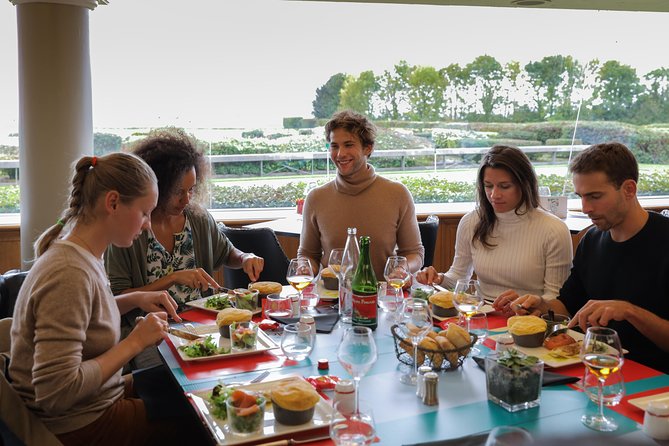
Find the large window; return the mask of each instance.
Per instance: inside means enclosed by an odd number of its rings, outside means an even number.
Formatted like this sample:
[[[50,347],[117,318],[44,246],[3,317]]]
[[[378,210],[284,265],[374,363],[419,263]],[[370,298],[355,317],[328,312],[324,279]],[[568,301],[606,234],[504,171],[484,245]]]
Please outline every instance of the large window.
[[[196,135],[212,158],[213,184],[210,204],[212,208],[291,207],[310,185],[327,181],[333,174],[322,132],[323,121],[339,108],[353,108],[374,118],[381,129],[372,163],[385,175],[406,183],[418,203],[472,201],[473,181],[481,149],[501,142],[525,147],[543,183],[556,195],[570,190],[566,167],[570,154],[589,144],[612,140],[623,141],[633,150],[642,166],[641,194],[669,194],[669,52],[661,50],[669,38],[669,13],[619,12],[280,1],[210,0],[195,3],[172,1],[113,2],[91,12],[91,43],[96,153],[119,150],[156,126],[178,126]],[[0,74],[0,158],[12,160],[17,158],[16,30],[14,6],[6,2],[0,6],[1,42],[6,67]],[[5,166],[0,172],[0,211],[18,212],[17,169]]]

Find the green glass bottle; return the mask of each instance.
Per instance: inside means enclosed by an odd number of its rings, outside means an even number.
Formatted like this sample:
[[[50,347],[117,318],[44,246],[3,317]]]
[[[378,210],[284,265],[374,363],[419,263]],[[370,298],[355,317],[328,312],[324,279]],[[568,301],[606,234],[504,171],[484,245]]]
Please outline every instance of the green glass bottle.
[[[370,252],[370,239],[367,235],[360,238],[360,255],[358,264],[352,279],[352,324],[355,326],[361,326],[368,327],[372,330],[376,330],[378,323],[378,310],[377,281],[371,261]]]

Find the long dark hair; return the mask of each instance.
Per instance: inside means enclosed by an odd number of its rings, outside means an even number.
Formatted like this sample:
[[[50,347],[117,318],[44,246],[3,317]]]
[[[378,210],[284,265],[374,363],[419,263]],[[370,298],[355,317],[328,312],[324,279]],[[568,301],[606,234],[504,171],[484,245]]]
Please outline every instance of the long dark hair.
[[[477,210],[479,217],[479,221],[474,230],[472,242],[478,241],[488,248],[492,248],[497,245],[491,243],[489,239],[497,221],[494,210],[486,195],[483,178],[486,168],[496,168],[505,170],[511,175],[515,184],[521,189],[521,199],[515,209],[515,214],[520,215],[539,206],[538,183],[537,178],[529,158],[520,149],[511,146],[495,145],[482,158],[477,177]]]

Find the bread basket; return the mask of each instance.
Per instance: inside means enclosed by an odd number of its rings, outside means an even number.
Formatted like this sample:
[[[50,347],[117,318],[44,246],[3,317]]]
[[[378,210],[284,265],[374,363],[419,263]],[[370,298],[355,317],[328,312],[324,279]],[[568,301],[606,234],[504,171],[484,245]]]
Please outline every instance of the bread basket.
[[[469,345],[459,348],[444,350],[433,350],[418,346],[418,366],[425,365],[431,366],[434,371],[445,371],[454,370],[461,366],[466,356],[479,338],[474,334],[470,332],[471,342]],[[393,337],[396,356],[401,363],[408,365],[413,366],[414,362],[413,353],[411,354],[402,347],[403,342],[411,342],[405,340],[400,334],[398,325],[392,325],[391,330]],[[413,345],[409,350],[413,351]]]

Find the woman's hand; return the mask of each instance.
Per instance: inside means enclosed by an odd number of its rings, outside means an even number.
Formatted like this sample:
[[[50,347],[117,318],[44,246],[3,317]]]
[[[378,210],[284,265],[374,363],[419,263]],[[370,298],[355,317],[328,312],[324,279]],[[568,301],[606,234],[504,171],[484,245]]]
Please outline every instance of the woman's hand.
[[[257,281],[264,267],[264,259],[261,257],[259,257],[252,253],[248,253],[243,255],[242,263],[242,267],[243,271],[247,274],[252,282]]]
[[[443,278],[437,271],[434,267],[430,266],[424,268],[420,271],[416,273],[416,280],[421,283],[429,285],[436,283],[440,284],[442,282]]]
[[[157,291],[153,292],[138,292],[141,293],[138,299],[137,306],[145,312],[149,313],[154,312],[166,312],[167,316],[178,322],[182,320],[176,311],[177,311],[178,305],[175,300],[171,297],[167,291]]]
[[[169,326],[167,320],[167,313],[163,312],[152,312],[143,317],[136,317],[136,326],[129,335],[128,338],[130,338],[144,349],[152,345],[156,345],[163,339],[163,335],[167,333]]]
[[[517,298],[512,302],[510,304],[511,309],[518,315],[532,315],[541,316],[544,312],[545,314],[546,304],[540,296],[527,294]]]
[[[497,311],[501,311],[505,317],[512,316],[515,312],[511,307],[511,303],[520,297],[515,290],[507,290],[498,296],[492,304],[493,308]]]
[[[198,268],[194,269],[190,269],[172,272],[172,277],[174,282],[188,287],[205,291],[210,288],[219,289],[220,285],[202,268]]]

